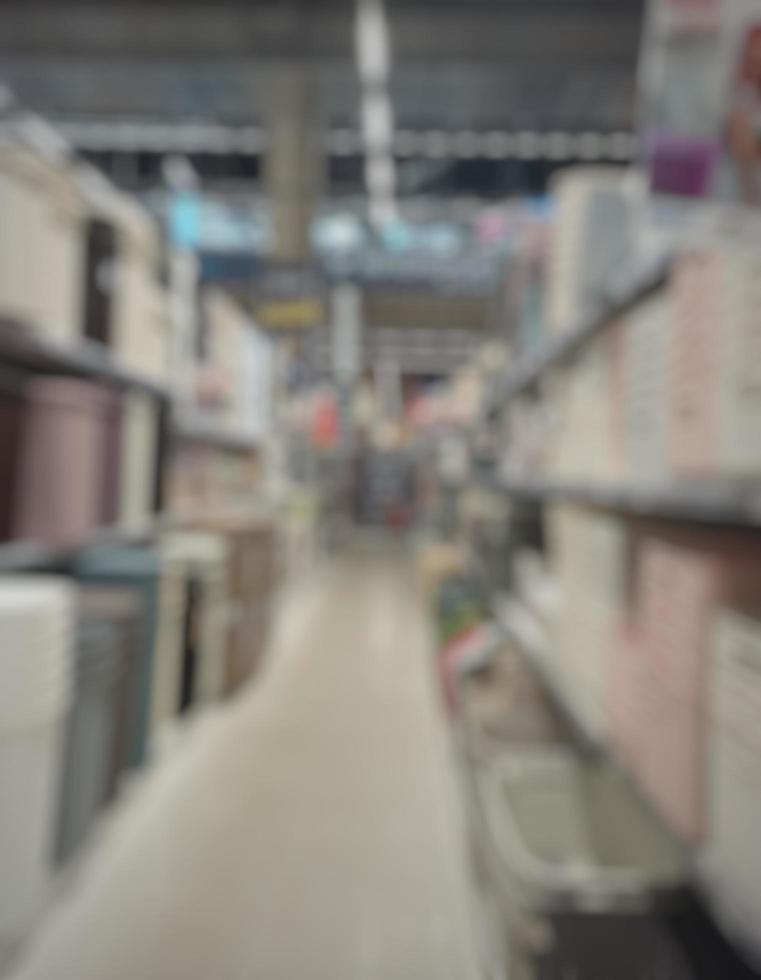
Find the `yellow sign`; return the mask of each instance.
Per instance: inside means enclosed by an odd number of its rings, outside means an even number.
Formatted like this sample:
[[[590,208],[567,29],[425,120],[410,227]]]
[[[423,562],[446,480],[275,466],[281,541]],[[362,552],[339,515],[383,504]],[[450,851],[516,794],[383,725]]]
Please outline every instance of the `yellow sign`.
[[[313,298],[295,299],[265,300],[256,305],[255,316],[262,328],[274,330],[305,329],[316,327],[324,323],[326,313],[324,301]]]

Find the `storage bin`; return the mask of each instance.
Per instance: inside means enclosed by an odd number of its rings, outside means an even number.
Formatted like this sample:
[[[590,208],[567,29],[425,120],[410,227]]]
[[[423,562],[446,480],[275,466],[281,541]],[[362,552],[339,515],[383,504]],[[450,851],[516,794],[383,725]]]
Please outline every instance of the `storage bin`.
[[[269,598],[275,590],[278,580],[278,535],[276,521],[267,515],[213,513],[193,520],[190,526],[196,529],[223,535],[227,541],[228,557],[227,587],[231,598],[245,606],[256,604]]]
[[[671,330],[673,323],[670,296],[664,292],[637,306],[627,320],[623,341],[625,348],[625,366],[623,396],[621,389],[611,391],[611,400],[624,402],[624,436],[626,451],[626,477],[629,482],[661,486],[668,481],[669,469],[667,435]]]
[[[120,496],[122,473],[124,406],[121,394],[114,391],[104,390],[104,437],[103,466],[100,477],[101,491],[101,504],[99,524],[103,527],[112,527],[118,523],[120,512]]]
[[[710,784],[709,834],[706,843],[708,881],[716,910],[724,927],[751,955],[758,967],[761,963],[761,885],[758,872],[758,829],[761,824],[761,730],[759,723],[761,708],[761,615],[758,607],[749,609],[726,609],[717,617],[713,639],[713,677],[710,726]]]
[[[684,854],[619,775],[604,763],[585,761],[560,748],[537,748],[514,752],[480,771],[477,778],[478,799],[483,821],[484,864],[501,910],[512,976],[532,979],[540,959],[549,955],[555,936],[554,922],[572,914],[584,918],[589,925],[606,915],[645,916],[662,903],[677,902],[687,874]]]
[[[0,654],[0,861],[0,954],[9,951],[22,936],[45,897],[50,883],[55,817],[60,775],[60,752],[65,716],[71,698],[75,603],[73,591],[63,580],[4,578],[0,580],[0,628],[3,638]]]
[[[761,740],[757,735],[751,742],[740,738],[730,730],[716,726],[712,738],[710,833],[706,846],[706,877],[714,907],[725,930],[744,949],[757,967],[761,967],[761,883],[758,872],[758,830],[761,819]]]
[[[155,513],[159,478],[157,471],[159,442],[160,408],[154,399],[138,392],[129,392],[124,397],[121,449],[119,465],[120,480],[119,487],[119,523],[128,526],[141,526]]]
[[[126,725],[126,741],[125,764],[130,767],[140,766],[147,758],[150,725],[151,697],[154,674],[155,651],[159,613],[159,595],[161,566],[158,552],[153,548],[118,546],[93,546],[80,552],[74,560],[72,569],[79,581],[89,586],[111,589],[115,587],[130,589],[141,604],[144,625],[141,644],[135,667],[134,695]]]
[[[97,588],[79,589],[77,643],[74,700],[68,717],[57,840],[57,857],[61,862],[72,856],[82,844],[101,810],[114,795],[118,778],[126,763],[126,727],[133,707],[135,671],[140,650],[143,613],[140,601],[128,590],[111,590]]]
[[[182,675],[180,687],[180,710],[185,711],[195,704],[212,702],[222,697],[225,687],[225,654],[229,617],[229,599],[226,583],[229,554],[226,540],[222,536],[192,532],[167,535],[162,544],[169,558],[182,564],[186,573],[188,605],[186,611]]]
[[[130,198],[106,184],[89,178],[83,182],[90,219],[88,259],[90,263],[86,280],[87,310],[84,316],[85,329],[90,337],[109,346],[122,364],[138,373],[157,380],[166,380],[171,357],[171,315],[169,297],[159,284],[160,244],[158,229],[149,214]]]
[[[162,545],[161,552],[161,575],[158,626],[156,648],[156,661],[151,696],[151,739],[155,742],[164,730],[171,726],[180,713],[182,676],[187,614],[187,568],[180,555]]]
[[[104,511],[104,474],[112,457],[109,445],[109,414],[112,404],[107,394],[93,384],[69,379],[40,377],[30,381],[27,389],[28,401],[23,425],[13,533],[19,538],[38,539],[54,545],[72,544],[80,540],[100,524]]]
[[[79,336],[82,304],[81,297],[84,244],[84,201],[72,173],[63,164],[49,160],[36,151],[20,145],[5,143],[0,145],[0,210],[4,217],[0,230],[0,314],[42,332],[63,343],[75,343]]]
[[[3,477],[0,481],[0,541],[6,541],[12,536],[13,522],[25,405],[25,388],[26,376],[18,372],[4,369],[0,372],[0,473]]]
[[[260,665],[264,655],[269,634],[271,610],[266,602],[253,607],[234,606],[231,609],[231,624],[226,661],[226,694],[233,694],[253,677]]]

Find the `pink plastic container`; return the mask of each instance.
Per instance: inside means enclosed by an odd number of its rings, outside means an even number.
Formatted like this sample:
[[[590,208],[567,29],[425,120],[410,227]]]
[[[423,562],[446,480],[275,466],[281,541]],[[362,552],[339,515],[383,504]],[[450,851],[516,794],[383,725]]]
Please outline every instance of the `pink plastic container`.
[[[23,428],[15,509],[14,532],[16,538],[41,540],[53,545],[66,545],[78,542],[101,523],[104,496],[103,476],[107,463],[108,425],[110,398],[97,386],[85,382],[58,378],[37,378],[28,386],[28,405]]]
[[[725,274],[724,263],[719,255],[688,256],[680,260],[674,279],[673,338],[670,381],[669,432],[670,461],[676,473],[712,473],[719,468],[719,435],[720,353],[723,322],[721,296]]]
[[[686,841],[697,842],[705,836],[707,813],[707,748],[708,732],[706,716],[695,706],[677,700],[655,682],[650,688],[644,718],[642,754],[638,759],[638,770],[636,774],[647,795],[674,832]]]

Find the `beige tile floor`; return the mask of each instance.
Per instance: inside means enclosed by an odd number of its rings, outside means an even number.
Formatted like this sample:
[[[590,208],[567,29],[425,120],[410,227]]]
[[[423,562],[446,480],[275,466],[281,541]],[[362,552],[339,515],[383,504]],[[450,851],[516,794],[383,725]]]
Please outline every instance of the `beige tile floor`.
[[[144,780],[101,833],[98,842],[14,974],[17,980],[385,980],[468,980],[477,976],[477,939],[453,764],[431,668],[429,625],[416,595],[410,567],[397,555],[368,553],[331,561],[303,582],[284,600],[265,675],[235,703],[199,724],[177,752]]]

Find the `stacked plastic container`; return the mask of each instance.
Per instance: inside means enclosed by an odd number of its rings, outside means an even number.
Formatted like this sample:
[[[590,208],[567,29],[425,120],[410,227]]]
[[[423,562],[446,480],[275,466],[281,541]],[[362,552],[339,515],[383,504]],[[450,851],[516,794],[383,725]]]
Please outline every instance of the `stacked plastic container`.
[[[610,651],[613,647],[623,618],[627,595],[626,573],[628,558],[628,538],[626,526],[617,519],[571,506],[559,506],[551,508],[549,527],[554,570],[561,596],[557,616],[554,620],[549,652],[553,669],[589,730],[602,736],[606,727],[606,690]]]
[[[626,706],[613,713],[625,727],[612,734],[635,770],[636,777],[671,828],[686,840],[697,841],[705,836],[707,819],[707,752],[711,673],[711,635],[721,606],[732,601],[750,601],[759,590],[756,559],[745,541],[718,536],[692,534],[673,536],[673,540],[644,536],[640,541],[634,589],[633,618],[625,647],[618,650],[609,682],[619,686],[612,701],[623,699]]]
[[[127,764],[127,730],[134,705],[136,668],[142,640],[143,616],[140,600],[128,590],[113,590],[94,587],[79,589],[77,643],[74,698],[68,719],[57,842],[57,857],[63,861],[75,853],[85,840],[100,811],[115,794],[119,776]]]
[[[709,836],[707,841],[708,869],[718,910],[728,929],[749,949],[757,964],[761,964],[761,886],[758,873],[758,828],[761,824],[761,733],[759,727],[761,712],[761,604],[749,610],[727,609],[718,617],[714,634],[713,691],[711,702],[711,764]]]
[[[92,237],[93,222],[103,229],[103,247],[91,251],[88,261],[99,263],[99,268],[90,271],[89,278],[92,284],[88,298],[91,308],[86,311],[84,322],[91,337],[109,346],[120,363],[145,377],[161,381],[166,380],[172,357],[172,320],[170,298],[159,282],[161,252],[158,229],[148,214],[138,204],[87,172],[82,178],[82,186],[87,202]]]
[[[26,408],[22,426],[21,445],[15,496],[14,533],[16,537],[42,540],[52,544],[67,544],[81,540],[91,531],[104,523],[104,518],[114,510],[115,487],[108,484],[113,479],[119,427],[118,407],[109,393],[90,383],[63,378],[43,378],[31,380],[26,389]]]
[[[26,146],[4,142],[0,147],[0,208],[3,218],[0,234],[0,314],[44,333],[61,342],[70,343],[79,337],[82,306],[81,292],[83,257],[82,241],[84,220],[84,201],[74,178],[63,162],[47,159],[41,152]]]
[[[0,373],[0,471],[3,475],[0,485],[0,541],[5,541],[12,536],[16,493],[25,403],[25,389],[26,375],[3,369]]]
[[[761,326],[758,315],[760,301],[759,278],[761,271],[761,255],[732,252],[725,256],[726,271],[721,324],[723,349],[719,382],[719,423],[721,463],[727,473],[740,477],[761,477],[761,447],[758,437],[758,427],[761,416]]]
[[[188,592],[187,571],[181,556],[163,543],[160,549],[161,574],[159,589],[159,609],[156,638],[155,666],[151,692],[150,723],[151,743],[157,746],[162,735],[170,729],[180,713],[181,701],[181,685],[186,628]]]
[[[125,526],[138,526],[146,522],[154,512],[158,480],[157,467],[158,463],[159,415],[160,410],[154,399],[138,392],[128,392],[124,397],[122,431],[118,469],[119,475],[119,490],[118,521]]]
[[[56,579],[0,579],[0,628],[3,638],[0,660],[0,863],[0,950],[13,945],[21,937],[45,896],[50,879],[54,829],[60,779],[60,749],[71,692],[75,615],[75,597],[70,585]]]
[[[204,527],[226,536],[229,542],[228,588],[231,599],[231,625],[227,655],[226,674],[226,690],[231,693],[247,681],[258,668],[267,640],[273,599],[278,582],[278,538],[275,522],[269,517],[231,517],[204,521]]]
[[[105,589],[129,589],[141,605],[143,620],[142,640],[135,666],[134,696],[126,727],[126,765],[136,768],[145,762],[148,754],[150,726],[150,706],[153,681],[156,637],[159,614],[159,594],[161,567],[158,552],[152,548],[119,546],[107,547],[94,546],[79,553],[72,568],[80,582]]]
[[[665,291],[637,306],[627,318],[622,338],[625,362],[623,398],[621,388],[613,387],[609,395],[612,402],[619,403],[623,400],[624,416],[625,457],[627,464],[626,481],[631,484],[662,485],[666,480],[668,469],[667,421],[668,417],[670,346],[672,321],[670,295]]]
[[[674,317],[672,357],[670,375],[671,402],[669,444],[672,469],[677,472],[710,472],[718,469],[718,420],[716,408],[719,394],[721,333],[724,328],[721,315],[722,263],[719,256],[710,253],[683,257],[679,260],[672,284],[674,295],[673,307]]]
[[[552,332],[562,333],[576,325],[580,319],[599,307],[603,292],[610,282],[633,257],[635,229],[633,215],[635,206],[631,182],[621,170],[589,167],[565,172],[555,182],[554,188],[557,210],[547,274],[545,319]]]
[[[225,686],[225,655],[229,617],[227,586],[228,547],[224,538],[215,535],[187,532],[168,535],[164,542],[164,549],[170,561],[176,562],[184,568],[187,585],[187,607],[185,613],[184,645],[179,690],[180,710],[184,711],[195,705],[213,702],[222,698]]]

